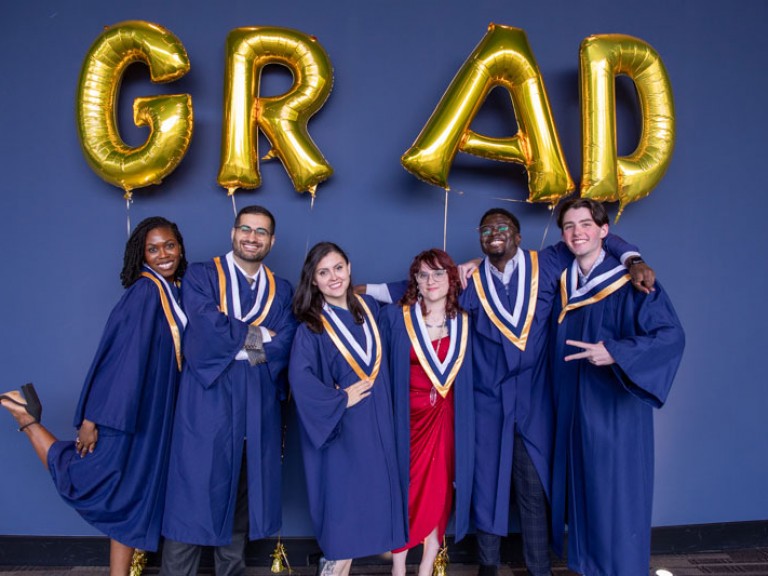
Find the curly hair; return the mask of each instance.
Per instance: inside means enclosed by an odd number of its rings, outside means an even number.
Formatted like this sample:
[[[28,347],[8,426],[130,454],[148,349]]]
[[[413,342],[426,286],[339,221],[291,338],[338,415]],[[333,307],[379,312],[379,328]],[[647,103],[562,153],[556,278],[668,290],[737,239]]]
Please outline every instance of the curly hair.
[[[316,269],[320,261],[331,253],[338,253],[348,265],[349,259],[345,252],[337,245],[331,242],[320,242],[315,245],[306,256],[293,300],[293,313],[300,322],[305,322],[310,330],[315,333],[322,333],[323,329],[321,317],[324,300],[322,293],[313,282]],[[346,293],[346,301],[348,309],[351,313],[356,324],[362,324],[364,319],[363,309],[354,294],[351,278]]]
[[[449,286],[446,303],[445,312],[447,318],[454,318],[461,309],[458,299],[462,289],[457,266],[446,252],[437,248],[432,248],[419,253],[414,259],[409,270],[409,283],[405,293],[399,304],[403,306],[410,306],[419,301],[421,308],[422,314],[426,315],[428,311],[424,302],[420,297],[416,276],[420,270],[422,262],[432,270],[443,269],[447,271]]]
[[[175,275],[176,279],[181,278],[185,272],[187,267],[183,238],[176,224],[162,217],[148,217],[140,222],[132,232],[126,244],[124,253],[123,266],[120,276],[121,282],[124,288],[128,288],[140,278],[143,270],[146,239],[150,231],[160,228],[170,229],[179,244],[180,252],[180,262]]]

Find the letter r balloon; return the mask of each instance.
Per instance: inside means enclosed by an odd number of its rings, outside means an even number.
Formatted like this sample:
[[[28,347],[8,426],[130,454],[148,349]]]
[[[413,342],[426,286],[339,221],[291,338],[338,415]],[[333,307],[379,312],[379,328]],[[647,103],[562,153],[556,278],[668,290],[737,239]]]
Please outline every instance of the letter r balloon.
[[[323,105],[331,91],[333,80],[332,68],[328,56],[315,38],[295,30],[273,27],[249,27],[232,30],[227,37],[223,128],[221,158],[218,182],[232,195],[237,188],[257,188],[262,184],[258,163],[258,129],[262,130],[272,147],[265,160],[276,156],[281,160],[297,191],[309,191],[313,196],[318,183],[328,178],[334,172],[308,134],[307,122]],[[260,77],[264,67],[270,64],[283,65],[292,71],[294,82],[288,92],[280,96],[264,97],[259,96]]]

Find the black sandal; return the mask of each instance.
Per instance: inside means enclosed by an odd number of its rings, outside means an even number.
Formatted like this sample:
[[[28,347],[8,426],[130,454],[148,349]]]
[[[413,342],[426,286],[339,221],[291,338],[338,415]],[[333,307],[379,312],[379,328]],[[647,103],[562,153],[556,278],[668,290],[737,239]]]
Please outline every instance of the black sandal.
[[[24,407],[27,412],[34,420],[20,427],[18,431],[22,431],[33,424],[40,423],[42,412],[42,406],[33,384],[31,383],[27,383],[21,387],[21,391],[26,403],[22,403],[7,395],[0,395],[0,400],[6,400],[20,406]]]

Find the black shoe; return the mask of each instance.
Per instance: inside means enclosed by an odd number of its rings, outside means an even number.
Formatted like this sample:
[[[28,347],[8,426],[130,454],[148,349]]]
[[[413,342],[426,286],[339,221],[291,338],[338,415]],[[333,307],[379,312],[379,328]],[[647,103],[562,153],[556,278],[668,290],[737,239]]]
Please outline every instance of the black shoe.
[[[496,565],[484,565],[480,564],[478,572],[478,576],[497,576],[498,569]]]
[[[20,406],[24,407],[27,412],[34,420],[18,429],[20,431],[33,424],[40,422],[42,413],[42,406],[35,389],[32,383],[27,383],[21,387],[21,391],[26,403],[19,402],[7,394],[0,395],[0,400],[6,400]]]

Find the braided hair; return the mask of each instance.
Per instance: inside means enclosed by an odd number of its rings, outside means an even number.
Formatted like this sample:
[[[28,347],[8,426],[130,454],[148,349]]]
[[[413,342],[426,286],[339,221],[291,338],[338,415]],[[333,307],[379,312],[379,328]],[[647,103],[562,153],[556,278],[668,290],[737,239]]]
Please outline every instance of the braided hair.
[[[128,288],[140,278],[143,270],[146,238],[150,231],[159,228],[166,228],[171,230],[180,247],[180,262],[175,275],[176,279],[181,278],[186,270],[187,266],[183,238],[176,224],[162,217],[148,217],[140,222],[132,232],[126,244],[124,255],[123,267],[120,276],[123,287]]]

